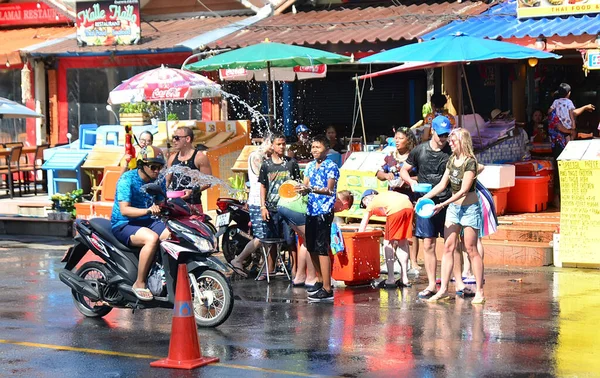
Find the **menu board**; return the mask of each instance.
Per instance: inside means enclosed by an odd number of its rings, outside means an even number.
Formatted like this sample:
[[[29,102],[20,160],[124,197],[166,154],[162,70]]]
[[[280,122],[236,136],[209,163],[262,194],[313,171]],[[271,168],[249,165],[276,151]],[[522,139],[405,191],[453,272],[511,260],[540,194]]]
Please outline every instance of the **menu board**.
[[[569,149],[559,157],[559,165],[561,196],[560,241],[560,257],[563,266],[592,267],[600,267],[600,139],[590,141],[575,141],[568,144]],[[566,157],[571,157],[574,150],[578,150],[582,160],[565,160]]]
[[[340,178],[338,182],[337,191],[348,190],[353,194],[354,200],[353,206],[348,210],[336,214],[335,216],[353,218],[363,218],[364,209],[360,209],[360,200],[364,191],[368,189],[374,189],[380,192],[382,191],[386,191],[388,186],[387,181],[380,181],[375,175],[377,170],[363,171],[340,169]],[[376,217],[371,218],[375,220],[384,220],[384,218]]]
[[[518,0],[517,15],[518,18],[544,17],[548,16],[552,17],[575,14],[583,14],[600,13],[600,0]]]
[[[139,43],[141,36],[139,0],[99,0],[97,1],[77,1],[76,6],[77,28],[76,32],[77,40],[79,46],[99,46],[122,45],[130,45]]]

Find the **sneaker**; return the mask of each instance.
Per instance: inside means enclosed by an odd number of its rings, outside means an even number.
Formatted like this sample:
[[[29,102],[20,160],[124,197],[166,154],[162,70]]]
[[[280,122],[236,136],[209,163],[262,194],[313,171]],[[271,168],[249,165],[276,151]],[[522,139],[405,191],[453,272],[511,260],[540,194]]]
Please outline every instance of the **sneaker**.
[[[320,290],[323,286],[322,282],[317,282],[313,285],[306,285],[306,291],[309,296],[314,294]]]
[[[321,288],[318,291],[313,294],[308,296],[308,301],[311,302],[332,302],[334,298],[333,290],[327,292],[325,289]]]

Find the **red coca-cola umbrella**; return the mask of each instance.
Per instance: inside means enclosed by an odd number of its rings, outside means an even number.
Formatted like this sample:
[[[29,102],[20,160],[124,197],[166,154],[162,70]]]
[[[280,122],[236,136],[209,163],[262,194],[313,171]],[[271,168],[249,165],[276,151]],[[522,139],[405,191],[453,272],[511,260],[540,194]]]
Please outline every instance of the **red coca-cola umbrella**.
[[[134,103],[144,101],[154,102],[165,101],[190,100],[211,97],[219,97],[220,86],[207,78],[203,76],[189,71],[161,66],[161,67],[140,73],[123,82],[110,92],[108,102],[113,105],[127,103]]]

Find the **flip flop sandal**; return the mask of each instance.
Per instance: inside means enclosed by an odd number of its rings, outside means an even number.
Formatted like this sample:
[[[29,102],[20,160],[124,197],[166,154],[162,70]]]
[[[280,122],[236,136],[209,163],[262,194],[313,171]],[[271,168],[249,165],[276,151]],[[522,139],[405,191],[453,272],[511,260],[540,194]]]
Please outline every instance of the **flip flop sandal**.
[[[136,297],[140,300],[143,301],[150,301],[154,299],[152,292],[149,289],[145,288],[134,288],[132,287],[133,292]],[[142,293],[149,295],[150,296],[144,296]]]
[[[237,267],[230,263],[226,264],[237,274],[243,277],[243,278],[247,278],[248,277],[248,273],[247,273],[241,268]]]
[[[408,288],[412,287],[412,284],[410,283],[404,284],[400,279],[396,281],[396,283],[397,287],[402,288]]]
[[[266,281],[267,279],[267,275],[266,273],[262,273],[258,278],[257,281]],[[272,277],[275,277],[275,272],[270,272],[269,275],[270,279]]]
[[[418,298],[425,299],[427,299],[431,297],[436,294],[436,293],[428,289],[426,289],[418,293]]]
[[[292,281],[292,286],[295,287],[303,287],[305,286],[305,282],[302,282],[296,283]]]
[[[382,280],[375,285],[376,288],[383,289],[394,289],[398,287],[396,284],[397,283],[388,283],[384,280]]]
[[[457,290],[456,293],[457,296],[466,297],[473,297],[475,296],[475,292],[473,292],[470,288],[466,287],[465,288],[461,290]]]
[[[470,302],[474,305],[484,304],[486,301],[486,299],[484,298],[477,298],[479,299],[475,299]]]
[[[451,298],[449,295],[445,294],[438,298],[434,298],[434,296],[431,297],[426,300],[427,302],[432,303],[447,301],[451,300]]]

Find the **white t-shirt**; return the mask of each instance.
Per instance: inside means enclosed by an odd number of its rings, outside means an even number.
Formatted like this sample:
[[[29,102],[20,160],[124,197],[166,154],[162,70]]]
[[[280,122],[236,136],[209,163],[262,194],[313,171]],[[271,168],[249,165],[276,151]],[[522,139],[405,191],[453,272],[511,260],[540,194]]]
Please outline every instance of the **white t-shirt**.
[[[262,162],[261,156],[258,151],[254,151],[249,155],[248,162],[248,174],[250,185],[250,189],[247,204],[250,205],[261,206],[260,197],[260,189],[261,185],[258,181],[258,175],[260,171],[260,164],[257,164],[257,162]],[[254,165],[258,166],[253,169]]]
[[[563,126],[568,129],[572,129],[573,127],[570,115],[570,111],[576,109],[573,103],[570,99],[566,98],[559,98],[554,101],[550,109],[554,109],[558,118],[559,118]]]

